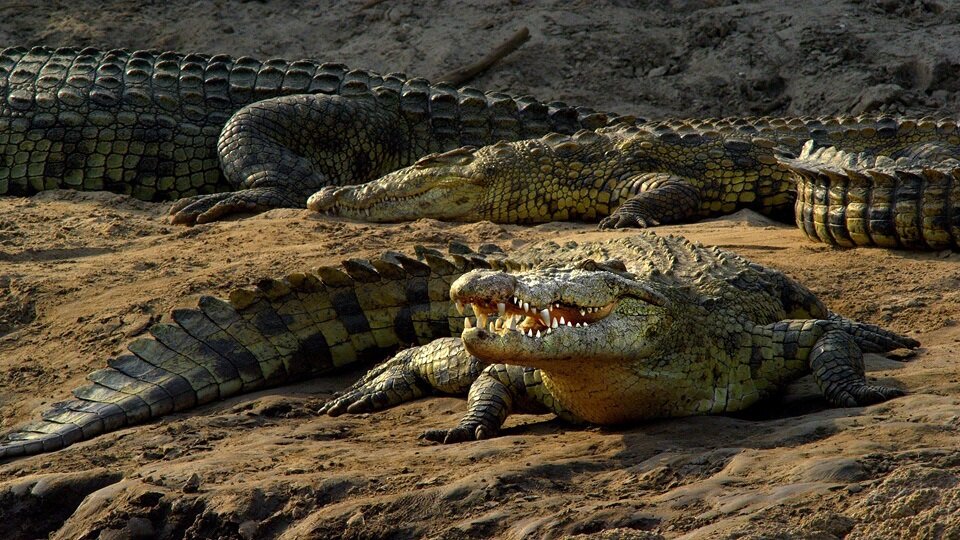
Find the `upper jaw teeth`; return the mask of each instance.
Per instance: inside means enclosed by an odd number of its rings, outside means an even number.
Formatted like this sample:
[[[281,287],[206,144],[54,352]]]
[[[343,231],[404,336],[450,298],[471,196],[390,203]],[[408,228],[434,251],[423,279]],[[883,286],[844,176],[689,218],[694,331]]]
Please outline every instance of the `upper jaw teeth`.
[[[532,338],[538,338],[552,333],[554,329],[561,327],[579,328],[588,327],[590,323],[584,320],[575,321],[575,313],[579,310],[581,318],[604,309],[600,307],[573,308],[569,307],[562,308],[560,303],[552,303],[541,310],[515,296],[503,302],[489,303],[485,305],[469,303],[465,304],[459,300],[454,301],[457,310],[462,316],[468,306],[476,317],[475,325],[467,316],[464,325],[466,329],[476,327],[496,332],[518,331],[523,335]],[[495,314],[497,318],[491,322],[489,318]],[[561,315],[554,312],[561,309]]]

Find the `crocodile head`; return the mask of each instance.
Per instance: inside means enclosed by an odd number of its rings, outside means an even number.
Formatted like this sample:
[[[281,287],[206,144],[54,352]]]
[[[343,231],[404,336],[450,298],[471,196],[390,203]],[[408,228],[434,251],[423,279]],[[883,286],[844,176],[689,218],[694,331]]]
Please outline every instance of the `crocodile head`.
[[[440,154],[428,154],[411,166],[388,174],[374,181],[357,186],[327,187],[311,196],[307,204],[311,210],[374,222],[392,222],[430,218],[455,221],[470,221],[486,219],[481,210],[487,190],[488,178],[482,174],[482,157],[488,150],[468,146]]]
[[[462,337],[466,350],[485,363],[505,363],[539,368],[551,393],[564,407],[585,420],[606,424],[624,422],[663,413],[643,407],[645,402],[656,403],[658,388],[672,384],[671,368],[659,366],[659,360],[678,347],[676,341],[695,340],[688,333],[679,338],[676,324],[683,301],[675,288],[650,280],[642,280],[624,270],[622,264],[600,263],[587,260],[572,266],[547,268],[518,273],[477,270],[460,277],[451,287],[451,298],[461,307],[470,304],[478,319],[475,325],[468,319]]]
[[[571,154],[582,153],[589,145],[580,143],[567,136],[553,135],[544,138],[513,142],[501,142],[480,148],[464,147],[444,153],[425,156],[414,164],[362,185],[325,188],[310,197],[306,206],[314,211],[372,222],[394,222],[429,218],[450,221],[471,221],[486,220],[511,223],[538,223],[582,217],[587,219],[603,217],[606,200],[600,206],[590,200],[598,195],[592,185],[579,186],[577,180],[594,172],[583,159],[570,159]]]

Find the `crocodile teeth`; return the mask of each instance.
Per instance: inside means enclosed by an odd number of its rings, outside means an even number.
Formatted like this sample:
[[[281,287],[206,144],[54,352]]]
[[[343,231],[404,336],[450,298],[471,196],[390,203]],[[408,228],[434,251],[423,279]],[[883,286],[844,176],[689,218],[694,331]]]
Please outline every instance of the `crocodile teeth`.
[[[571,327],[573,327],[573,323],[571,321],[567,321],[566,324],[566,326]]]
[[[553,319],[551,324],[550,326],[551,330],[553,328],[557,328],[558,326],[558,321],[557,319]]]
[[[516,330],[517,326],[517,318],[516,318],[512,316],[510,317],[509,326],[510,330]]]
[[[455,304],[457,310],[460,315],[464,315],[465,311],[464,305],[461,301],[457,300]]]
[[[529,337],[533,337],[533,333],[532,329],[528,329],[526,335]]]
[[[488,327],[489,331],[491,332],[495,332],[496,330],[496,326],[494,322],[489,322]]]
[[[580,311],[581,316],[585,316],[586,312],[586,310],[582,308],[578,311]]]
[[[545,333],[546,334],[551,334],[552,332],[552,328],[548,328]]]
[[[527,302],[523,302],[522,306],[524,311],[527,312],[529,311],[529,303]]]
[[[540,338],[541,336],[541,331],[538,329],[535,336],[536,338]]]
[[[551,317],[550,313],[548,309],[544,309],[540,311],[540,317],[543,322],[546,326],[550,326],[551,324]]]
[[[506,307],[505,303],[501,302],[497,304],[497,306],[498,312],[500,317],[503,317],[505,313],[506,309]]]
[[[577,322],[575,326],[576,328],[580,328],[582,326],[580,322]]]
[[[560,325],[566,325],[568,324],[564,316],[561,316],[559,322]]]
[[[487,314],[480,311],[474,309],[474,312],[478,320],[478,327],[483,328],[487,326],[488,319]]]
[[[473,328],[473,326],[469,317],[465,317],[464,320],[464,328],[467,329]]]

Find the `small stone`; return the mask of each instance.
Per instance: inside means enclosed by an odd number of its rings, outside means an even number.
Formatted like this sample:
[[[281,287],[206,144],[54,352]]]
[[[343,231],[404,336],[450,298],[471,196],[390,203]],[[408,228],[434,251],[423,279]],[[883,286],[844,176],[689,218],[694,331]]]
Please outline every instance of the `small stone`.
[[[842,538],[848,535],[856,525],[857,521],[847,516],[830,512],[819,512],[810,516],[802,521],[805,528],[826,532],[833,535],[838,538]]]
[[[145,518],[141,517],[131,517],[127,524],[124,532],[127,533],[127,538],[156,538],[156,532],[151,522]]]
[[[852,114],[857,115],[879,109],[884,105],[889,105],[896,101],[902,96],[905,91],[900,85],[889,84],[880,84],[864,89],[857,98],[856,102],[851,109]]]
[[[128,326],[124,332],[124,337],[128,338],[136,336],[141,334],[149,328],[153,322],[152,318],[149,314],[139,313],[129,317],[129,320],[122,320]]]
[[[197,473],[193,473],[188,479],[181,489],[182,493],[194,493],[198,492],[201,484],[201,479]]]
[[[363,513],[358,511],[347,520],[346,525],[348,528],[364,526],[365,520]]]
[[[917,356],[918,352],[915,350],[903,348],[899,348],[885,353],[886,357],[893,360],[904,361],[908,360]]]
[[[258,522],[252,520],[248,520],[240,524],[238,528],[238,534],[245,540],[252,540],[258,537],[259,526]]]

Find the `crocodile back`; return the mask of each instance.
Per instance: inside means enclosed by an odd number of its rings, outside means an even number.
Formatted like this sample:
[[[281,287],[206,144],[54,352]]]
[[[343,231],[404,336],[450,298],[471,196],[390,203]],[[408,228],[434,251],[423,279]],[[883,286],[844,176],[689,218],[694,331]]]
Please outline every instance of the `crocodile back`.
[[[300,61],[268,60],[150,51],[34,48],[9,48],[0,53],[0,193],[23,194],[59,187],[112,190],[150,200],[176,186],[180,192],[212,192],[229,188],[222,181],[214,148],[222,127],[237,108],[262,99],[301,92],[337,92],[346,79],[347,69],[341,65]]]
[[[381,75],[336,64],[304,60],[294,61],[166,52],[32,47],[9,48],[0,52],[0,194],[29,194],[52,188],[104,189],[148,200],[159,200],[236,189],[236,183],[227,183],[220,171],[215,145],[223,127],[236,110],[258,101],[295,94],[351,95],[389,90],[392,104],[420,138],[419,146],[425,152],[467,144],[481,145],[503,140],[537,137],[552,131],[564,133],[606,125],[619,117],[557,102],[545,103],[528,96],[518,97],[408,78],[402,74]]]

